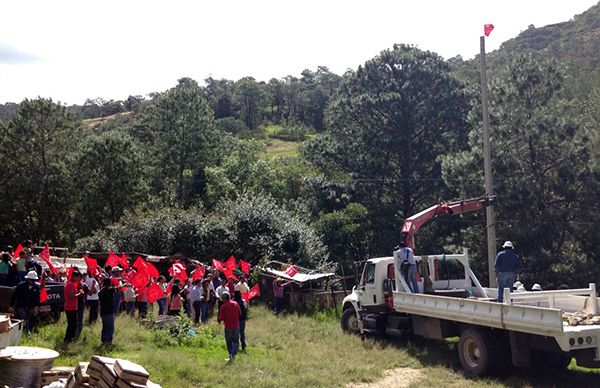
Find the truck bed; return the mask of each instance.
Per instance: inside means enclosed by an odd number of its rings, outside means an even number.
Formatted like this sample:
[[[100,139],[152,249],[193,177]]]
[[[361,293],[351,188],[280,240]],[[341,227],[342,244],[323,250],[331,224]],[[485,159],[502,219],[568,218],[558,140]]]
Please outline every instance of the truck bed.
[[[510,303],[503,303],[475,298],[458,298],[425,294],[416,294],[401,292],[393,292],[393,299],[394,309],[399,312],[463,323],[551,337],[555,338],[562,351],[567,351],[592,348],[596,350],[596,357],[600,359],[600,325],[578,326],[564,326],[563,321],[563,310],[559,308],[541,307],[529,305],[531,300],[526,301],[522,304],[514,303],[511,299]]]

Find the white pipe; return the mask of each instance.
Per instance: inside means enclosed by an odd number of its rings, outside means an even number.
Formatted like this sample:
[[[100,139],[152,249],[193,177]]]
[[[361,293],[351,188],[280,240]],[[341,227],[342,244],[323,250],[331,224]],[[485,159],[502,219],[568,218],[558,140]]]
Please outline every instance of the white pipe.
[[[589,287],[591,291],[590,296],[590,300],[591,304],[590,313],[593,315],[598,315],[598,303],[595,283],[591,283],[590,282]]]

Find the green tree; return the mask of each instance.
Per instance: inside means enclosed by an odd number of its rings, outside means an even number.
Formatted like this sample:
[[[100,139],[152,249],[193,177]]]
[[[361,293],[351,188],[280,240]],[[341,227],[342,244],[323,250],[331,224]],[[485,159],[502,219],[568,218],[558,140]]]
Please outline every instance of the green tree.
[[[456,152],[465,146],[467,133],[466,118],[469,107],[465,86],[451,75],[449,65],[438,55],[405,45],[395,45],[393,50],[387,50],[358,68],[357,72],[349,72],[343,79],[337,96],[331,103],[328,114],[329,131],[306,144],[303,155],[324,171],[340,171],[356,183],[353,201],[361,203],[369,209],[369,218],[377,229],[374,253],[387,253],[397,243],[402,220],[447,195],[448,191],[441,177],[440,157],[444,154]],[[433,242],[427,241],[425,248],[432,249]]]
[[[76,228],[79,235],[88,235],[93,231],[119,220],[125,210],[134,208],[146,199],[147,191],[147,185],[144,178],[147,173],[144,169],[143,156],[140,146],[132,137],[121,131],[111,131],[96,135],[90,135],[83,138],[74,161],[74,165],[70,168],[79,188],[77,191],[78,197],[76,208]]]
[[[204,190],[204,167],[218,163],[220,138],[214,122],[214,117],[202,90],[194,80],[187,78],[179,79],[178,85],[157,96],[149,106],[145,108],[134,131],[139,139],[149,147],[149,159],[152,167],[151,178],[151,188],[154,194],[163,198],[166,202],[179,206],[188,207],[201,196]]]
[[[352,269],[352,264],[357,261],[367,258],[370,252],[370,244],[372,240],[372,231],[368,217],[368,209],[361,204],[351,203],[344,209],[322,214],[314,223],[314,227],[317,232],[323,236],[323,241],[330,251],[330,259],[337,263],[347,271]]]
[[[67,241],[67,236],[60,234],[65,231],[70,218],[70,212],[73,195],[73,187],[71,177],[66,162],[70,156],[69,151],[73,144],[73,139],[77,137],[77,123],[65,107],[54,102],[50,99],[39,98],[34,100],[25,100],[20,104],[14,117],[3,132],[2,141],[2,149],[8,152],[2,156],[2,175],[4,179],[0,196],[4,205],[3,214],[5,221],[4,227],[9,229],[16,238],[26,237],[63,242]]]
[[[251,129],[256,129],[261,122],[268,103],[268,95],[266,85],[262,82],[256,82],[254,78],[250,77],[244,77],[236,82],[235,85],[233,97],[233,102],[239,114],[239,118],[243,120],[247,127]]]
[[[499,240],[513,240],[525,260],[527,281],[544,281],[546,286],[558,287],[576,281],[576,269],[582,267],[581,247],[577,235],[578,220],[589,219],[582,207],[587,201],[586,184],[595,180],[590,174],[588,142],[582,139],[579,120],[571,115],[576,109],[572,102],[562,98],[561,89],[564,81],[560,67],[556,61],[537,60],[530,56],[522,55],[509,59],[505,67],[492,80],[490,98],[492,165],[495,184],[494,189],[498,197],[497,212],[497,235]],[[480,107],[476,107],[471,114],[473,129],[469,138],[470,150],[444,156],[444,177],[460,187],[464,195],[473,195],[480,191],[482,179]],[[485,246],[480,237],[465,242],[480,253]],[[483,224],[478,224],[466,233],[470,236],[482,235]],[[487,272],[480,263],[480,272]]]

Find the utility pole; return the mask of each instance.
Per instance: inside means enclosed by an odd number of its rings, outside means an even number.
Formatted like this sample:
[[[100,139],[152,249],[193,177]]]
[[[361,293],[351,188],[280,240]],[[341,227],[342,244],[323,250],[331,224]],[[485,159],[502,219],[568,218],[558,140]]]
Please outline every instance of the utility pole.
[[[483,141],[484,163],[485,189],[487,196],[493,196],[491,161],[490,136],[490,130],[487,95],[487,81],[485,51],[485,36],[480,36],[480,43],[481,89],[481,97],[483,121]],[[497,286],[497,283],[494,268],[494,263],[496,255],[496,237],[495,228],[494,209],[493,205],[486,206],[486,224],[488,252],[488,264],[489,286],[493,288]]]

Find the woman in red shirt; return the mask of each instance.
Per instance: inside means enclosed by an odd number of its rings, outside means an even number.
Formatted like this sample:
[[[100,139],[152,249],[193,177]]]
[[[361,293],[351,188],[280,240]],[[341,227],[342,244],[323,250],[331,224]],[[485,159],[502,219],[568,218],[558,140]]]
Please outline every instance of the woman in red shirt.
[[[67,326],[64,341],[67,342],[71,342],[75,337],[77,326],[78,298],[84,291],[79,290],[79,283],[81,278],[81,274],[75,270],[71,275],[71,280],[65,284],[64,293],[64,308],[67,319]]]

